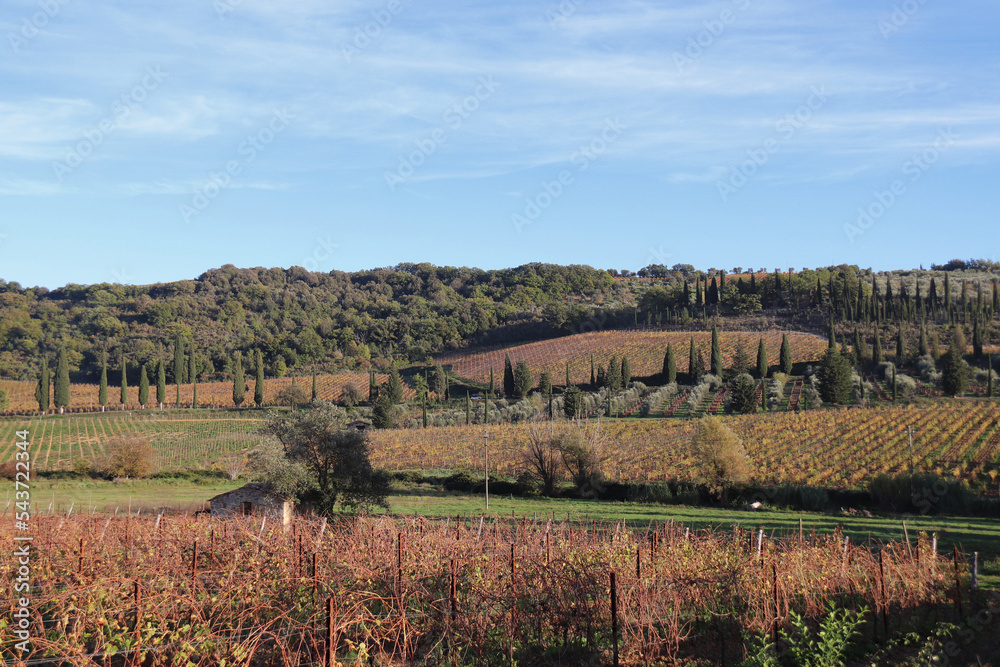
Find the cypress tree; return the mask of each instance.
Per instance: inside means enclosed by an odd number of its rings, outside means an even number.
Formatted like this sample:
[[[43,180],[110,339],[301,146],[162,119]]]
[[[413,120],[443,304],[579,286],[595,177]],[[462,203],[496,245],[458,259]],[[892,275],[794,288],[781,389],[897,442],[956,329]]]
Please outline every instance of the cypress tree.
[[[317,373],[314,371],[312,375],[311,400],[317,400]]]
[[[954,396],[964,393],[968,382],[968,369],[958,342],[954,336],[942,362],[942,389],[945,395]]]
[[[606,381],[610,392],[618,391],[621,387],[621,379],[620,366],[618,365],[616,357],[613,355],[609,361],[606,373]]]
[[[903,363],[906,355],[906,343],[902,325],[900,325],[897,332],[896,351],[896,365]]]
[[[189,380],[192,385],[192,408],[197,408],[197,374],[195,344],[192,339],[188,360],[189,362],[189,369],[188,376]]]
[[[982,331],[980,325],[979,317],[977,315],[974,319],[973,330],[973,355],[976,360],[982,359],[983,355],[983,340]]]
[[[677,368],[675,354],[673,350],[672,345],[668,343],[667,350],[665,354],[664,367],[664,378],[667,384],[676,383],[677,373]]]
[[[49,360],[42,354],[42,370],[38,377],[38,385],[35,389],[35,398],[38,402],[38,408],[43,414],[49,411],[50,396],[49,389],[52,385],[52,379],[49,372]]]
[[[621,364],[621,380],[623,388],[627,387],[631,380],[631,374],[630,365],[627,356],[623,356]]]
[[[896,366],[894,363],[893,367],[892,378],[892,397],[893,401],[897,401],[898,394],[897,373]]]
[[[490,379],[489,383],[488,396],[493,396],[495,389],[494,374],[494,370],[491,366],[490,373]],[[568,369],[567,371],[567,384],[568,382]]]
[[[174,344],[174,357],[173,372],[175,384],[179,385],[186,382],[186,366],[183,339],[179,333]]]
[[[157,378],[156,399],[161,411],[166,397],[165,364],[161,358],[157,363]]]
[[[818,374],[820,383],[819,391],[824,401],[835,404],[846,402],[851,390],[851,369],[848,360],[834,349],[828,349],[824,357]]]
[[[716,325],[713,325],[712,332],[711,355],[711,373],[721,378],[723,370],[723,364],[721,350],[719,343],[718,330]]]
[[[948,272],[945,272],[944,289],[944,300],[945,308],[950,318],[951,317],[952,311],[952,303],[950,283],[950,277]]]
[[[102,353],[102,360],[98,401],[103,413],[108,402],[108,390],[106,352]]]
[[[139,403],[141,408],[143,409],[147,406],[149,399],[149,382],[145,363],[140,365],[139,390]]]
[[[59,409],[59,413],[62,414],[64,408],[69,406],[70,402],[70,390],[69,367],[65,349],[64,347],[59,350],[57,359],[57,363],[54,393],[54,406]]]
[[[920,356],[925,356],[930,353],[928,343],[926,327],[925,325],[921,324],[918,347],[918,352]]]
[[[874,334],[874,339],[872,357],[873,366],[878,366],[883,360],[883,354],[880,331],[876,326]]]
[[[597,379],[596,377],[597,384],[596,386],[601,388],[608,387],[607,374],[605,366],[599,366],[597,372]]]
[[[708,305],[714,305],[718,304],[719,300],[719,291],[717,285],[715,276],[713,276],[710,285],[708,289],[708,296],[707,301]]]
[[[234,371],[232,397],[235,406],[240,408],[245,399],[245,393],[246,385],[244,375],[241,352],[236,350],[234,357]]]
[[[422,399],[422,426],[426,429],[428,425],[427,404],[427,392],[424,392]]]
[[[513,398],[515,394],[515,389],[513,369],[509,355],[505,354],[503,385],[504,394],[508,398]]]
[[[760,337],[757,354],[757,377],[764,380],[768,375],[768,371],[769,367],[766,348],[763,338]]]
[[[127,403],[128,397],[127,367],[124,355],[122,355],[120,361],[121,376],[120,381],[120,403],[123,410]]]
[[[828,340],[828,349],[836,349],[836,337],[833,319],[831,318],[829,323]]]
[[[750,294],[757,294],[757,288],[755,276],[755,273],[751,272],[750,277]]]
[[[595,368],[594,357],[592,353],[590,356],[590,384],[593,388],[596,384]]]
[[[378,387],[374,370],[369,370],[369,402],[372,403],[376,400],[378,392]]]
[[[386,386],[389,398],[393,405],[402,402],[404,393],[403,384],[398,370],[394,365],[390,371]]]
[[[538,386],[540,393],[544,396],[552,394],[552,383],[550,375],[547,371],[542,371],[539,377],[539,382]]]
[[[471,403],[469,394],[467,391],[465,398],[465,411],[466,425],[471,425]]]
[[[514,391],[516,396],[520,399],[524,399],[530,391],[533,385],[533,379],[528,366],[524,360],[519,360],[514,371]]]
[[[705,373],[705,364],[702,352],[698,349],[695,361],[695,374],[696,382],[700,382]]]
[[[261,407],[264,401],[264,366],[261,352],[258,348],[255,352],[255,377],[254,400],[256,407]]]
[[[688,371],[689,382],[695,385],[700,377],[696,371],[696,356],[697,352],[693,335],[690,340]]]
[[[565,370],[565,388],[567,389],[571,386],[570,379],[570,374],[569,363],[567,360]]]
[[[789,342],[786,334],[783,335],[780,351],[780,365],[783,373],[787,375],[791,373],[793,364],[792,355]]]

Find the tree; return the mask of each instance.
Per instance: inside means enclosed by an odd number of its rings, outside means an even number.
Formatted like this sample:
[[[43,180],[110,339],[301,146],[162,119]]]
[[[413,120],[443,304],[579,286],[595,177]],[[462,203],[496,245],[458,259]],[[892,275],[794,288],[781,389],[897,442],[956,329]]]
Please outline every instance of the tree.
[[[533,379],[529,368],[527,364],[524,360],[519,360],[514,370],[514,387],[515,395],[520,399],[524,399],[530,391],[533,385]]]
[[[880,330],[876,327],[874,335],[874,341],[872,353],[872,362],[873,366],[878,366],[883,360],[883,354]]]
[[[471,400],[468,391],[465,396],[465,421],[466,425],[471,425]]]
[[[739,337],[736,348],[731,369],[733,376],[739,375],[748,372],[750,368],[750,358],[747,350],[744,344],[742,337]]]
[[[734,378],[730,384],[730,388],[731,406],[733,411],[742,414],[750,414],[757,411],[758,403],[756,392],[756,383],[751,375],[747,373],[741,373]]]
[[[906,341],[902,326],[900,325],[897,332],[896,349],[896,365],[903,364],[907,351]]]
[[[312,375],[311,398],[311,400],[316,400],[318,396],[317,387],[317,373],[313,371]]]
[[[973,355],[976,360],[981,360],[983,356],[983,336],[978,314],[974,319],[972,343],[973,347]]]
[[[448,383],[446,374],[441,364],[436,364],[434,369],[432,385],[432,389],[439,399],[444,399]]]
[[[952,340],[947,351],[942,360],[942,389],[945,395],[954,396],[964,393],[967,386],[969,371],[968,366],[963,357],[962,350],[956,336]]]
[[[156,399],[161,410],[166,398],[165,364],[162,359],[157,361],[157,376]]]
[[[512,364],[509,355],[505,354],[503,385],[504,395],[508,398],[513,398],[515,395],[515,384]]]
[[[603,451],[604,439],[599,426],[578,426],[568,425],[555,434],[553,445],[559,452],[564,465],[576,487],[578,495],[583,498],[594,497],[602,491],[604,478],[601,465],[609,458]]]
[[[186,374],[187,367],[184,352],[184,344],[182,336],[178,334],[175,340],[174,347],[173,379],[175,384],[178,385],[185,383],[187,379]]]
[[[57,360],[57,365],[54,392],[54,404],[61,414],[66,406],[67,408],[70,403],[70,390],[69,367],[65,347],[59,349]]]
[[[293,383],[280,389],[276,397],[277,403],[281,405],[287,405],[294,410],[299,406],[308,403],[309,399],[308,395],[305,389],[299,385],[293,382]]]
[[[142,409],[145,409],[149,399],[149,382],[145,363],[140,365],[139,390],[139,403]]]
[[[836,349],[836,334],[834,324],[832,316],[829,322],[828,339],[828,349]]]
[[[582,394],[579,388],[575,386],[569,386],[564,393],[564,413],[567,418],[572,419],[580,414],[582,401]]]
[[[106,353],[102,353],[101,373],[99,383],[99,393],[98,400],[103,412],[108,402],[107,391],[108,391],[107,374]]]
[[[373,427],[381,429],[388,429],[395,428],[397,424],[397,412],[396,405],[392,400],[387,391],[380,391],[375,401],[372,413],[372,423]]]
[[[614,392],[620,390],[622,386],[621,379],[621,369],[616,357],[613,355],[609,361],[605,375],[606,379],[606,383],[609,391]]]
[[[688,371],[688,381],[692,384],[696,384],[700,378],[701,370],[697,362],[697,357],[701,355],[697,350],[693,335],[690,340],[689,350]]]
[[[397,368],[393,366],[390,371],[389,376],[383,389],[379,391],[380,396],[384,393],[393,405],[399,404],[403,399],[404,392],[402,380]]]
[[[792,354],[787,334],[783,334],[780,352],[780,364],[782,372],[786,374],[786,375],[791,374],[793,365]]]
[[[258,348],[255,352],[255,377],[254,400],[256,407],[261,407],[264,401],[264,368],[262,354]]]
[[[748,456],[739,437],[716,417],[708,416],[699,420],[697,433],[694,437],[692,451],[698,467],[698,476],[703,483],[725,503],[729,490],[733,485],[745,483],[750,480],[751,470]]]
[[[550,375],[547,371],[542,371],[539,378],[539,390],[542,395],[545,396],[551,395],[553,387]]]
[[[723,364],[721,350],[719,343],[718,330],[717,325],[713,325],[712,330],[711,355],[711,373],[722,378]]]
[[[47,358],[43,356],[41,362],[41,367],[39,379],[35,392],[35,397],[38,403],[39,409],[42,413],[47,413],[50,405],[50,389],[51,381]]]
[[[592,387],[596,386],[595,365],[594,359],[594,355],[592,353],[590,356],[590,386]]]
[[[362,398],[362,394],[358,387],[352,383],[348,383],[341,389],[341,400],[346,406],[351,407],[361,402]]]
[[[631,381],[631,374],[630,365],[627,356],[623,356],[621,364],[621,373],[620,375],[621,379],[622,387],[627,387]]]
[[[668,384],[676,382],[677,373],[676,360],[672,345],[668,343],[667,351],[664,358],[662,375],[664,380]]]
[[[539,423],[528,424],[527,435],[528,444],[522,454],[522,459],[528,471],[534,474],[542,482],[542,493],[546,496],[554,496],[561,474],[561,459],[555,425],[550,422],[547,426]]]
[[[244,376],[244,372],[241,353],[237,350],[234,356],[233,365],[234,369],[233,378],[232,398],[235,406],[240,407],[245,400],[246,384]]]
[[[121,372],[120,379],[120,392],[119,397],[122,408],[127,404],[128,394],[127,365],[123,354],[120,359],[120,368]]]
[[[9,399],[6,390],[0,388],[0,411],[8,410],[9,406]]]
[[[929,348],[926,327],[922,323],[920,330],[918,349],[919,356],[925,356],[930,353]]]
[[[373,468],[370,459],[370,447],[365,432],[345,428],[348,418],[346,411],[325,401],[317,401],[312,408],[286,416],[271,416],[264,431],[275,437],[282,447],[286,465],[298,465],[308,473],[293,489],[300,501],[309,502],[319,515],[330,516],[339,502],[341,506],[352,510],[379,507],[388,508],[386,498],[389,488],[389,475]],[[268,472],[263,470],[263,481],[268,481]]]
[[[768,374],[769,368],[767,352],[763,338],[761,338],[758,345],[756,369],[757,377],[761,379],[766,379]]]
[[[821,363],[818,375],[818,379],[820,383],[819,392],[822,400],[830,403],[839,404],[846,402],[850,394],[852,383],[850,362],[840,353],[834,349],[828,349]]]
[[[378,393],[378,384],[377,386],[375,371],[370,369],[369,374],[369,386],[368,401],[373,404],[377,397]]]

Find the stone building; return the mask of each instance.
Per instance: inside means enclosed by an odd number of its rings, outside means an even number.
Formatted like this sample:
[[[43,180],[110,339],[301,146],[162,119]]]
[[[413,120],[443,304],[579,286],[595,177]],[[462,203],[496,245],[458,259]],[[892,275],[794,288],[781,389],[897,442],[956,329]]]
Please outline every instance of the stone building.
[[[241,487],[209,499],[210,509],[210,515],[214,518],[223,518],[229,516],[244,516],[255,515],[264,516],[280,522],[284,526],[289,526],[294,510],[294,500],[275,492],[266,485],[259,483],[249,483]]]

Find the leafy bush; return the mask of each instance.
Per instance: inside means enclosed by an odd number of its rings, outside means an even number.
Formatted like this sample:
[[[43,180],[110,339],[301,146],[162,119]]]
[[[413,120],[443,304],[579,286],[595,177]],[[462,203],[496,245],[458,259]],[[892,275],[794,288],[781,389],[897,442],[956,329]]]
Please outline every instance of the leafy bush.
[[[153,448],[146,439],[138,436],[119,436],[108,440],[105,446],[105,454],[95,467],[100,473],[109,478],[121,477],[138,478],[145,478],[152,472],[153,464]]]

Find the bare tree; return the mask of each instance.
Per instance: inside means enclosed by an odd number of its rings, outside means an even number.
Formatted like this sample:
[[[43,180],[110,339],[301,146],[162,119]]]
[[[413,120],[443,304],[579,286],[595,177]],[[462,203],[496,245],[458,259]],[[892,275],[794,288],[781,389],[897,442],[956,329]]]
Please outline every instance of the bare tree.
[[[699,465],[699,478],[725,503],[729,488],[735,484],[744,483],[750,479],[751,468],[748,456],[740,438],[727,426],[715,417],[708,416],[701,419],[693,443],[693,454]]]
[[[603,490],[604,477],[602,467],[609,456],[603,452],[604,438],[599,421],[595,424],[580,424],[568,425],[560,430],[553,439],[553,446],[557,448],[566,467],[581,497],[594,497]]]
[[[543,488],[543,495],[552,496],[560,479],[561,463],[560,451],[555,442],[555,425],[551,422],[546,423],[534,422],[529,424],[527,430],[528,444],[522,454],[523,460],[528,470],[541,480]]]

